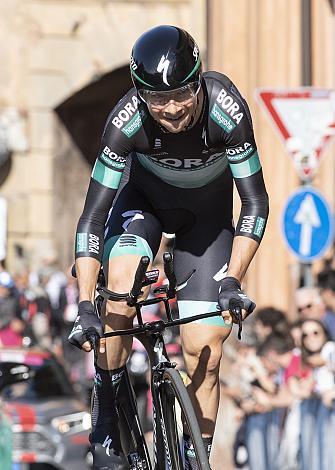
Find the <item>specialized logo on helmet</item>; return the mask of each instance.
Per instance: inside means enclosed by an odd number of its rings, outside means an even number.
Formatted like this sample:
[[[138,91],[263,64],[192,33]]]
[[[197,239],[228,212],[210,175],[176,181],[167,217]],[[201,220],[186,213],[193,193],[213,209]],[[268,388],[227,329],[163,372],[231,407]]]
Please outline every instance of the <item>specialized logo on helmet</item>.
[[[193,55],[196,61],[198,61],[199,54],[199,50],[197,46],[195,44],[193,51]]]
[[[135,71],[138,67],[132,56],[131,55],[130,61],[130,65],[131,69]]]
[[[170,86],[170,85],[167,80],[167,75],[168,69],[170,62],[165,55],[162,55],[162,56],[159,63],[157,67],[157,71],[160,73],[163,73],[163,81],[166,85]]]

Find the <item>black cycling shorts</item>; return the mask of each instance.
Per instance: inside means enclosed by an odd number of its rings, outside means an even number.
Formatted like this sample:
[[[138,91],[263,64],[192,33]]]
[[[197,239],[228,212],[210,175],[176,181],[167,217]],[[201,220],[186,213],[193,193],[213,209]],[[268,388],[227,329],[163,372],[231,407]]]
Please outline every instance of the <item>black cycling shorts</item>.
[[[159,248],[162,232],[175,233],[174,258],[174,267],[178,283],[183,281],[189,272],[195,269],[195,273],[177,295],[179,314],[181,318],[217,310],[217,304],[220,282],[226,274],[230,258],[234,232],[232,211],[233,183],[231,173],[229,168],[211,183],[203,187],[187,189],[172,186],[164,182],[144,168],[134,155],[125,169],[120,187],[106,226],[103,262],[106,263],[110,258],[127,254],[147,255],[153,260]],[[199,321],[207,324],[225,326],[220,316]]]

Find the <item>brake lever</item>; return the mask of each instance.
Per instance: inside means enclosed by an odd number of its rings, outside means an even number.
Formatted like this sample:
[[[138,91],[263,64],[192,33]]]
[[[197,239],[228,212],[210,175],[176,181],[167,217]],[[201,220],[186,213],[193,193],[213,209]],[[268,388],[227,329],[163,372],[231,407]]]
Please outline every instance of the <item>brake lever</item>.
[[[233,320],[234,323],[238,324],[239,329],[238,330],[238,339],[241,340],[242,336],[242,320],[243,322],[242,315],[242,309],[243,305],[241,301],[238,300],[234,298],[230,300],[229,305],[229,310],[232,316]]]
[[[86,338],[89,342],[94,352],[94,365],[97,365],[98,353],[98,349],[100,338],[99,336],[93,328],[90,328],[86,331],[85,336]]]
[[[236,306],[232,308],[231,313],[233,317],[233,318],[238,325],[239,329],[238,330],[238,339],[241,340],[242,330],[242,311],[241,307],[237,306]]]

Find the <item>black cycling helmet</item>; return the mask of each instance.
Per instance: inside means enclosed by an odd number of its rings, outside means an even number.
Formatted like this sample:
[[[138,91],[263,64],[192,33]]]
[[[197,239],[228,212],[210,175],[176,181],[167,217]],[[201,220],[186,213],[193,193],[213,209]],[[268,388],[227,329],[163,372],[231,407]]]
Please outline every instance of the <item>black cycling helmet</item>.
[[[131,58],[130,66],[131,74],[134,85],[138,90],[159,91],[168,91],[183,87],[188,84],[201,81],[201,61],[199,49],[191,35],[184,30],[175,26],[164,25],[153,28],[141,35],[134,45]]]

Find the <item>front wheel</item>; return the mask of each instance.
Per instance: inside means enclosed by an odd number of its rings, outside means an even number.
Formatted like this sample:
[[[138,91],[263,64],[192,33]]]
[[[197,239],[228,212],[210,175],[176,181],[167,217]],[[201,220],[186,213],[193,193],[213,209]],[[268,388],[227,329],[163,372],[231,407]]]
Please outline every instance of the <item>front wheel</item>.
[[[190,450],[195,456],[198,466],[198,470],[210,470],[207,454],[203,442],[197,419],[189,396],[182,379],[178,371],[172,368],[168,368],[163,373],[162,380],[158,389],[158,400],[161,424],[161,435],[164,442],[166,464],[166,468],[170,470],[184,470],[184,441],[183,436],[185,428],[190,436],[193,448]]]

